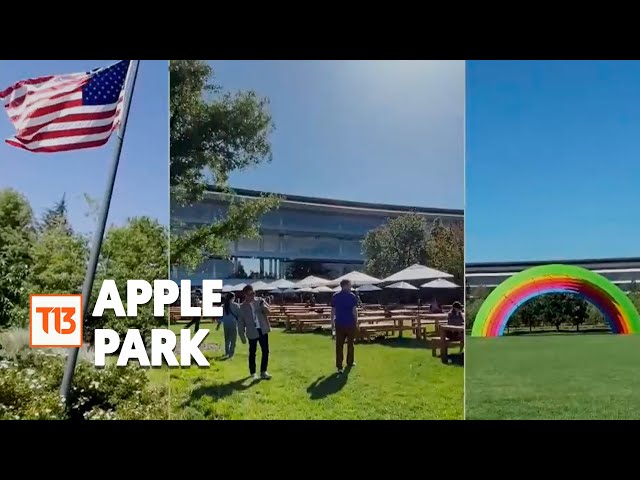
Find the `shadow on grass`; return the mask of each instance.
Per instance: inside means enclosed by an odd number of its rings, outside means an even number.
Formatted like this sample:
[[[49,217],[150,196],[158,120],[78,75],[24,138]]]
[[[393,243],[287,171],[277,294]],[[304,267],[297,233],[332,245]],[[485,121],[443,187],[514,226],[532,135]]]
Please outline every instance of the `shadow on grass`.
[[[448,356],[448,365],[458,366],[460,367],[464,367],[464,352],[460,353],[453,353],[455,354],[449,353]]]
[[[356,344],[358,347],[370,345],[381,345],[396,348],[425,349],[429,349],[430,347],[425,341],[410,337],[387,337],[381,336],[379,337],[375,337],[370,341],[357,341]],[[331,339],[331,331],[326,329],[318,328],[316,329],[309,329],[299,332],[294,329],[290,330],[283,330],[283,333],[299,335],[317,335],[326,337]]]
[[[508,337],[533,336],[566,336],[589,335],[593,335],[612,334],[612,330],[607,327],[600,328],[594,328],[580,331],[572,330],[562,330],[558,331],[554,330],[535,330],[531,331],[525,330],[513,330],[510,332],[506,333],[502,336]]]
[[[394,348],[424,349],[429,348],[427,343],[423,340],[414,338],[406,337],[394,337],[392,338],[382,338],[376,339],[370,343],[374,344],[386,346]],[[364,342],[363,345],[367,345]]]
[[[252,377],[246,377],[235,381],[224,384],[211,386],[201,386],[192,391],[189,399],[184,402],[182,406],[183,408],[205,396],[207,396],[217,400],[224,398],[231,395],[235,392],[239,392],[247,390],[257,384],[257,381],[252,381],[247,384],[246,382]]]
[[[307,393],[309,393],[311,401],[321,399],[338,392],[345,386],[348,379],[349,370],[347,367],[342,374],[337,373],[324,377],[318,377],[307,389]]]
[[[313,329],[307,328],[301,331],[297,331],[295,327],[291,328],[293,329],[287,330],[282,330],[283,333],[288,334],[294,334],[298,335],[311,334],[319,335],[330,336],[331,334],[330,330],[319,327]]]

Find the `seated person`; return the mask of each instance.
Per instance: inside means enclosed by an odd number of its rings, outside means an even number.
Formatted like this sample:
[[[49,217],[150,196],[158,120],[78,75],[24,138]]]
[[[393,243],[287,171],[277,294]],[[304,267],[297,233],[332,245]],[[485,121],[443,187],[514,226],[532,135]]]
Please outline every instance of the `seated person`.
[[[462,306],[460,302],[457,301],[453,303],[452,308],[448,315],[447,322],[448,325],[460,326],[464,326],[464,316],[462,310]],[[447,332],[447,336],[450,340],[455,341],[461,341],[464,334],[464,332]]]
[[[433,314],[439,313],[443,313],[443,311],[441,307],[439,305],[436,299],[434,298],[432,302],[430,304],[430,313],[435,313]]]

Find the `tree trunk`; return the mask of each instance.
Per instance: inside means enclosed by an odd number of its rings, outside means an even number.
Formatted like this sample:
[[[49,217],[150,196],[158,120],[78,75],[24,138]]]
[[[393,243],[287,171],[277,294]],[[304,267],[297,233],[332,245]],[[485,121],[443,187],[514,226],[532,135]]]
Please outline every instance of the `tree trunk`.
[[[576,331],[579,332],[579,328],[580,324],[578,323],[576,323]]]
[[[556,331],[559,332],[560,330],[560,324],[556,323]]]

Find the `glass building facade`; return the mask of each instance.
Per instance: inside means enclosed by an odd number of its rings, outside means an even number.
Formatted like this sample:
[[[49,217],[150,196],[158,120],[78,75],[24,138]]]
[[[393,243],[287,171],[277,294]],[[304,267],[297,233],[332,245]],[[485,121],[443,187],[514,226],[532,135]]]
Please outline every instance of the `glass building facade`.
[[[324,269],[328,277],[336,277],[362,267],[363,259],[361,243],[367,233],[385,223],[391,218],[412,212],[425,215],[429,222],[439,217],[443,223],[463,222],[463,210],[433,209],[374,204],[295,196],[282,196],[279,208],[264,215],[260,222],[260,238],[240,240],[229,245],[230,259],[213,259],[206,262],[193,272],[188,273],[182,269],[174,267],[171,272],[173,280],[191,279],[194,284],[200,284],[203,279],[230,279],[245,278],[246,274],[254,278],[287,278],[290,266],[296,262],[309,262]],[[171,205],[172,228],[188,228],[199,225],[212,223],[226,215],[228,204],[226,195],[211,189],[200,203],[189,206]],[[263,192],[244,190],[235,190],[243,198],[249,199],[259,197]]]

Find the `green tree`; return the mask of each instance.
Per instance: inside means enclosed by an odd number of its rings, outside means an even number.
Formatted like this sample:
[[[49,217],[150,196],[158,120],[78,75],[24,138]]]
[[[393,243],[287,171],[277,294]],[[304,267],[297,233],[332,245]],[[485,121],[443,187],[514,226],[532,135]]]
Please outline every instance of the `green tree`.
[[[463,226],[457,223],[444,225],[440,219],[436,219],[432,224],[427,242],[427,265],[433,268],[452,274],[456,283],[462,285],[464,278],[464,233]]]
[[[67,206],[64,193],[61,200],[55,204],[53,208],[46,210],[39,225],[41,230],[46,230],[56,225],[58,225],[69,233],[72,233],[72,229],[67,217]]]
[[[379,278],[384,278],[415,263],[427,263],[427,253],[428,227],[426,219],[421,215],[413,213],[393,218],[387,223],[367,233],[362,243],[365,260],[365,267],[368,273]]]
[[[472,329],[476,317],[482,305],[490,293],[490,289],[483,287],[474,289],[472,296],[471,293],[471,289],[467,286],[467,296],[465,308],[465,324],[467,329]]]
[[[589,317],[589,304],[582,298],[572,295],[565,295],[565,313],[572,323],[576,327],[576,331],[579,331],[580,325],[586,322]]]
[[[603,315],[595,306],[591,304],[587,304],[587,320],[584,322],[595,326],[602,326],[606,323],[605,319]]]
[[[54,217],[46,217],[41,224],[41,230],[33,249],[33,263],[29,280],[29,291],[36,293],[80,293],[85,275],[88,255],[87,243],[85,238],[72,232],[65,213],[63,212]]]
[[[119,227],[111,227],[107,232],[102,246],[100,261],[93,292],[91,306],[95,304],[100,287],[105,279],[113,279],[118,287],[121,299],[126,306],[126,280],[133,279],[145,280],[151,283],[155,280],[168,278],[168,240],[166,228],[153,219],[146,217],[136,217],[128,220],[126,225]],[[150,337],[151,329],[167,325],[166,318],[153,316],[153,302],[138,307],[138,317],[116,318],[111,311],[106,311],[103,317],[90,319],[90,329],[103,327],[113,329],[124,335],[127,329],[138,328],[147,341]]]
[[[27,199],[21,194],[11,189],[0,190],[0,327],[15,323],[24,323],[26,319],[23,314],[20,319],[16,319],[19,310],[25,311],[28,300],[28,292],[25,286],[29,273],[32,261],[32,251],[35,235],[32,209]]]
[[[231,93],[223,91],[221,86],[213,83],[214,77],[213,70],[204,60],[171,60],[170,65],[170,177],[171,200],[178,205],[189,205],[202,199],[207,188],[212,185],[227,192],[230,205],[227,217],[211,224],[188,228],[173,220],[171,224],[171,264],[193,269],[208,258],[223,258],[227,256],[227,244],[237,239],[255,237],[259,235],[258,223],[261,216],[278,205],[278,199],[271,197],[242,201],[228,188],[227,181],[231,172],[248,168],[270,160],[272,155],[269,136],[275,127],[268,109],[268,100],[251,91]]]
[[[516,328],[520,326],[527,326],[530,332],[537,326],[542,323],[543,307],[542,297],[536,297],[526,302],[518,308],[509,321],[510,328]]]

